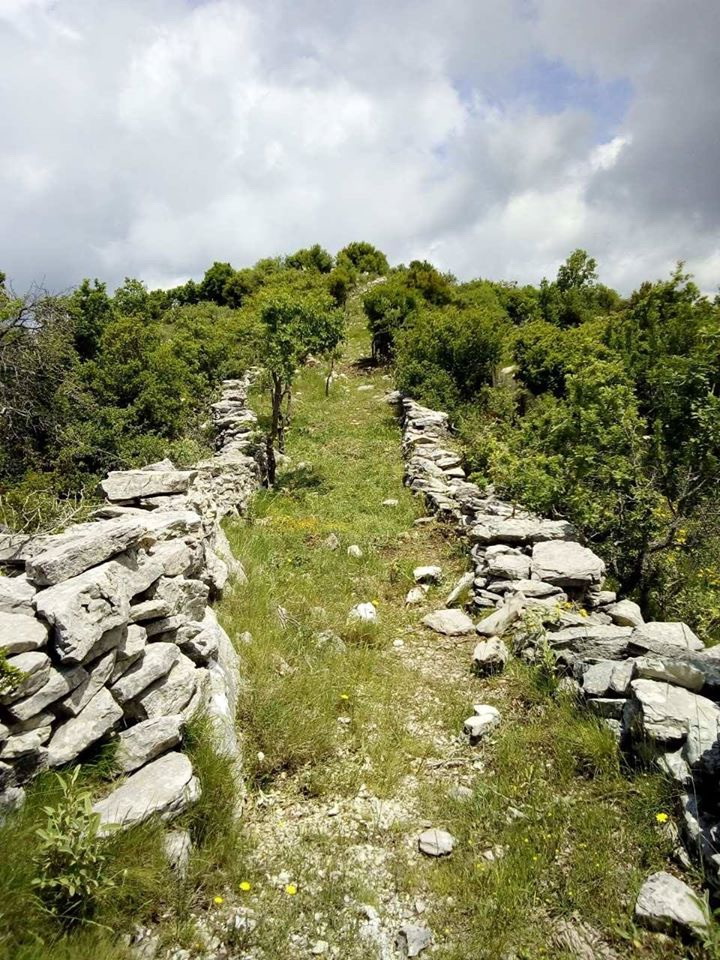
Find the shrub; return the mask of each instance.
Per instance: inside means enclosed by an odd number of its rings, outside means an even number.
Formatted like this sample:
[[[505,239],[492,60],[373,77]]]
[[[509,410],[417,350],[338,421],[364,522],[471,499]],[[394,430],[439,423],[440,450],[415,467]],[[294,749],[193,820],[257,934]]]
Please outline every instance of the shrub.
[[[43,808],[47,818],[46,825],[36,831],[40,841],[35,861],[38,876],[32,881],[44,908],[62,924],[69,925],[89,918],[96,910],[99,900],[114,884],[104,873],[105,859],[99,834],[99,816],[93,812],[90,791],[80,788],[77,782],[81,767],[77,767],[67,777],[56,773],[62,792],[58,804]]]

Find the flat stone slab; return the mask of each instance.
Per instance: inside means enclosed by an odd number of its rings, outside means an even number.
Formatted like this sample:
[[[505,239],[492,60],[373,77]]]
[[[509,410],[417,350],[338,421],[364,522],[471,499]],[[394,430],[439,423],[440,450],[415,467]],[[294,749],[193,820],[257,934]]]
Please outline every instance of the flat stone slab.
[[[679,929],[684,932],[696,935],[706,929],[708,923],[706,915],[700,905],[700,899],[688,885],[676,877],[664,871],[660,871],[650,876],[641,887],[635,906],[635,916],[644,925],[653,930],[669,933],[675,932]]]
[[[425,831],[418,837],[418,850],[429,857],[439,857],[448,856],[452,853],[455,843],[455,839],[449,832],[433,828]]]
[[[155,814],[167,821],[179,815],[201,796],[200,783],[194,775],[191,763],[187,756],[178,752],[171,752],[148,764],[128,778],[128,780],[104,799],[94,804],[93,809],[100,817],[101,828],[106,828],[103,832],[107,833],[110,825],[117,825],[124,829],[143,822]]]
[[[574,541],[540,542],[533,547],[532,560],[532,572],[533,578],[559,586],[582,588],[601,583],[605,573],[605,565],[601,558],[587,548]]]
[[[36,590],[24,574],[18,577],[0,576],[0,614],[20,614],[34,617],[34,611],[32,603]]]
[[[48,746],[48,762],[51,767],[63,765],[75,759],[86,749],[103,737],[122,719],[123,711],[106,688],[102,688],[79,714],[60,726],[53,735]]]
[[[422,621],[423,625],[436,632],[448,636],[458,636],[471,633],[475,630],[475,624],[469,616],[459,609],[451,608],[435,611],[425,616]]]
[[[116,682],[112,688],[113,694],[120,704],[124,704],[137,697],[153,683],[168,674],[181,655],[180,651],[174,643],[156,642],[146,645],[142,658],[132,665]]]
[[[25,722],[43,712],[48,706],[65,697],[79,685],[88,679],[88,674],[82,667],[78,666],[67,669],[51,669],[48,679],[44,685],[35,693],[28,697],[13,703],[6,708],[14,720],[21,722]]]
[[[110,502],[121,501],[166,494],[186,494],[198,471],[164,470],[131,470],[129,471],[113,471],[98,485],[101,492]]]
[[[174,714],[141,722],[122,732],[118,739],[118,745],[115,755],[116,766],[121,772],[128,773],[132,772],[176,746],[180,743],[183,720],[182,715]]]
[[[549,541],[569,541],[576,535],[573,526],[565,521],[543,520],[538,518],[506,517],[495,517],[487,516],[473,526],[469,533],[470,540],[477,543],[488,544],[528,544]]]
[[[681,622],[649,622],[635,628],[632,634],[632,642],[638,646],[648,643],[650,650],[654,643],[670,644],[691,651],[700,651],[705,649],[704,644],[688,626]]]
[[[529,579],[531,563],[530,558],[524,554],[508,553],[498,553],[487,558],[485,571],[483,575],[494,579],[519,581]]]
[[[635,659],[635,672],[638,678],[658,680],[696,692],[701,690],[705,682],[705,675],[702,670],[683,660],[676,660],[655,655],[649,655]]]
[[[0,648],[8,657],[40,649],[46,645],[48,637],[48,630],[46,625],[38,620],[33,616],[22,613],[0,612]]]
[[[7,662],[10,667],[20,671],[22,677],[12,689],[0,695],[0,703],[6,704],[30,696],[39,690],[49,679],[51,668],[50,658],[44,653],[40,651],[30,651],[8,658]]]
[[[64,533],[49,537],[40,552],[26,562],[26,572],[29,579],[38,586],[48,586],[70,579],[124,551],[127,547],[139,540],[145,532],[145,524],[142,515],[125,515],[112,519],[76,525]]]
[[[664,743],[678,742],[687,739],[683,751],[684,758],[691,766],[701,760],[704,754],[709,755],[720,734],[720,707],[712,701],[682,688],[654,680],[640,679],[631,683],[632,691],[641,708],[644,732],[652,739]]]

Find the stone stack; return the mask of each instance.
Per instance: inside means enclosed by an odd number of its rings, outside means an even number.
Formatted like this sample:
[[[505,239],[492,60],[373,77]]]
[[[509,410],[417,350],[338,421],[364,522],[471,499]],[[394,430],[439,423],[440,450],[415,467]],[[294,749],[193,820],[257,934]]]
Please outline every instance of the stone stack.
[[[501,668],[511,651],[529,660],[552,655],[565,688],[572,691],[612,730],[625,750],[655,756],[657,763],[680,784],[687,846],[702,861],[709,881],[720,891],[720,807],[718,785],[720,770],[720,654],[707,648],[685,623],[644,622],[639,606],[603,589],[604,561],[579,541],[570,523],[544,519],[484,493],[468,481],[452,442],[447,415],[424,407],[396,393],[387,398],[402,414],[406,485],[423,497],[430,511],[441,518],[454,521],[468,545],[474,573],[469,612],[481,616],[474,628],[483,638],[474,651],[473,666],[481,675]],[[433,630],[450,611],[438,611],[423,620]]]
[[[76,524],[58,535],[29,537],[0,534],[0,551],[5,575],[0,576],[0,648],[19,675],[0,692],[0,805],[11,808],[23,800],[23,785],[38,772],[82,760],[104,744],[115,741],[117,768],[131,778],[97,806],[104,822],[136,823],[154,811],[168,817],[180,812],[199,792],[188,758],[180,752],[185,724],[202,709],[211,718],[218,745],[233,761],[239,760],[234,725],[238,688],[238,656],[208,603],[220,596],[230,577],[243,583],[244,571],[232,554],[218,520],[230,513],[242,513],[261,478],[253,452],[258,445],[254,414],[247,407],[247,380],[226,382],[212,413],[218,436],[217,454],[190,470],[178,469],[167,460],[136,470],[112,472],[99,486],[106,500],[91,522]]]

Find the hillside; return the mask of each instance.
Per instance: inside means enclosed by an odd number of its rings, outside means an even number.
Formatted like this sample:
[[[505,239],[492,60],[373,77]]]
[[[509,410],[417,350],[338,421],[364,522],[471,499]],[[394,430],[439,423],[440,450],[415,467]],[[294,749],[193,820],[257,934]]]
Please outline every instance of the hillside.
[[[130,281],[111,298],[96,282],[64,298],[36,297],[24,322],[24,301],[6,290],[0,347],[6,415],[1,450],[4,520],[0,609],[3,679],[1,768],[14,805],[0,831],[5,856],[0,867],[0,955],[10,958],[272,958],[285,956],[482,958],[717,957],[719,935],[682,883],[713,896],[718,681],[712,644],[718,639],[716,356],[720,311],[680,272],[624,299],[596,282],[594,261],[576,250],[554,281],[529,289],[482,280],[464,285],[421,262],[390,270],[380,251],[359,243],[329,261],[318,248],[242,271],[217,263],[200,284],[152,294]],[[152,775],[129,829],[98,835],[115,791],[169,756],[182,767],[180,790],[152,809],[164,784]],[[58,674],[85,669],[96,684],[72,715],[77,721],[99,696],[110,698],[101,726],[73,725],[52,697],[35,713],[22,710]],[[91,617],[98,573],[130,552],[133,577],[163,556],[163,572],[125,589],[125,572],[101,596],[121,613]],[[179,715],[172,738],[128,767],[127,733]],[[637,896],[649,876],[669,872],[670,892],[649,889],[638,913]],[[47,631],[32,649],[16,647],[25,619]],[[145,634],[134,664],[117,673],[138,625]],[[94,531],[109,522],[121,542]]]

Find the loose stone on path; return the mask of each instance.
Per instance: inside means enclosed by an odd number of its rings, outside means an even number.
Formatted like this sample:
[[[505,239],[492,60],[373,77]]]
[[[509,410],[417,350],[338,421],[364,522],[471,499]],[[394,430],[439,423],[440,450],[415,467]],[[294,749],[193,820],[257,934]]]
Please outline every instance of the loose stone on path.
[[[436,829],[430,829],[423,832],[418,839],[418,848],[420,852],[430,857],[441,857],[448,856],[452,853],[455,843],[455,838],[447,831]]]
[[[460,610],[454,609],[441,609],[427,615],[422,620],[423,625],[438,633],[448,636],[459,636],[472,633],[475,629],[475,625],[469,616]]]

